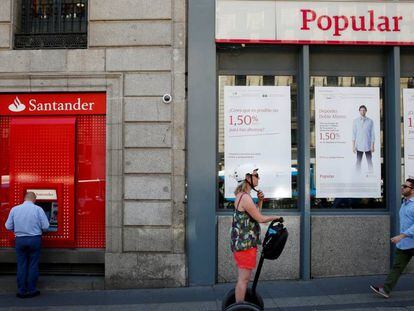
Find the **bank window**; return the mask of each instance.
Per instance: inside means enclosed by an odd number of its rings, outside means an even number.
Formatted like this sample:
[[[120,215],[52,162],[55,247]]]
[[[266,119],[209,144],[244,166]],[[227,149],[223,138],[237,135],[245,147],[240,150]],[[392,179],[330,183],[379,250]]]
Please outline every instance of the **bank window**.
[[[315,209],[379,209],[384,208],[384,183],[383,114],[384,107],[383,100],[383,77],[351,76],[312,76],[310,80],[311,110],[311,136],[310,183],[311,207]]]
[[[15,49],[21,49],[75,48],[87,48],[87,0],[21,0],[19,7],[18,28],[15,35]]]
[[[414,77],[404,77],[400,79],[401,96],[400,100],[402,117],[401,118],[401,183],[403,183],[406,179],[414,177],[414,169],[413,165],[414,155],[414,148],[412,147],[414,122]]]
[[[298,185],[297,184],[298,173],[297,164],[297,85],[296,78],[292,76],[256,75],[224,75],[219,77],[218,108],[218,165],[217,172],[218,210],[234,210],[234,199],[226,195],[225,186],[225,176],[233,173],[234,168],[226,166],[225,159],[225,91],[225,86],[241,86],[248,87],[275,86],[286,87],[290,92],[290,98],[287,98],[287,109],[290,110],[290,123],[287,124],[287,128],[290,128],[290,146],[290,158],[285,161],[289,164],[289,159],[291,164],[287,171],[288,176],[288,187],[291,194],[288,198],[265,198],[263,209],[293,209],[297,208]],[[245,144],[246,155],[278,147],[279,137],[270,135],[266,143],[260,147],[261,150],[253,150],[249,144]],[[262,115],[253,113],[249,115],[245,115],[247,123],[261,122]],[[262,176],[258,188],[264,191],[266,197],[267,193],[265,189],[266,185],[262,183],[264,179]],[[251,102],[247,101],[247,105],[258,106],[257,100],[252,97]],[[277,166],[282,164],[276,160],[269,165]],[[281,133],[282,139],[289,136],[285,133]],[[253,159],[251,161],[260,166],[260,162]],[[262,168],[262,172],[258,171],[260,176],[265,173]],[[226,190],[233,193],[234,188]],[[263,106],[263,110],[269,108]],[[274,122],[280,122],[276,118]],[[237,123],[238,121],[232,122]]]

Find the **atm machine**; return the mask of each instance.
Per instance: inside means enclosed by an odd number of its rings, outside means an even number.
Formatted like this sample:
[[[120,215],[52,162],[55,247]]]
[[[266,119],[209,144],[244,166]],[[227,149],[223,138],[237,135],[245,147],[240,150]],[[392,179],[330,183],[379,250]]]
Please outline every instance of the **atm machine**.
[[[40,188],[39,185],[27,188],[24,193],[31,192],[35,193],[36,197],[36,205],[41,207],[44,211],[48,219],[49,223],[49,228],[47,232],[58,232],[59,215],[61,219],[62,217],[58,214],[59,210],[59,205],[62,205],[62,201],[61,197],[62,193],[60,191],[62,184],[58,184],[51,187],[44,187]]]
[[[14,260],[14,236],[3,227],[11,207],[22,203],[25,194],[31,190],[37,197],[36,204],[44,210],[50,222],[50,228],[43,236],[42,244],[44,248],[41,260],[48,263],[43,273],[52,273],[53,264],[59,266],[59,273],[79,273],[86,270],[77,267],[90,265],[92,270],[86,271],[87,275],[98,271],[103,274],[105,239],[105,167],[106,119],[105,115],[106,93],[23,93],[19,94],[0,94],[0,269],[0,273],[10,269],[10,265]],[[60,106],[56,104],[47,106],[61,108],[61,110],[31,111],[27,108],[31,102],[44,103],[65,103]],[[96,110],[72,110],[78,104],[90,107]],[[8,103],[12,103],[12,110],[7,110]],[[95,263],[99,263],[102,267],[97,269]],[[65,112],[65,106],[72,109]],[[22,110],[22,104],[26,109]]]

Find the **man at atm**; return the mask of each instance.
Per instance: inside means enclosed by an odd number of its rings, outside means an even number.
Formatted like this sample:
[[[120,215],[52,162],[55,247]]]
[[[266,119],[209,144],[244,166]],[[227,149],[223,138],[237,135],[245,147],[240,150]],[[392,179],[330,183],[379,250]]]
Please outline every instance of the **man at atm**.
[[[40,294],[36,287],[39,274],[39,260],[40,256],[42,232],[49,228],[49,222],[44,210],[40,207],[34,204],[36,200],[36,194],[33,192],[27,192],[24,198],[23,204],[13,207],[10,212],[7,220],[5,224],[6,229],[14,232],[15,236],[15,246],[17,257],[17,283],[18,291],[16,296],[20,298],[29,298],[37,296]]]

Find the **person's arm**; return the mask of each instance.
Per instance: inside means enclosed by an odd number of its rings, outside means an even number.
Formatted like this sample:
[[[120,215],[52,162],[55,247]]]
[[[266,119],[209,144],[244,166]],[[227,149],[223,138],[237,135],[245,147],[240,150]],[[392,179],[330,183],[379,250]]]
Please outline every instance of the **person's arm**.
[[[14,213],[13,209],[12,209],[9,214],[5,224],[6,229],[10,231],[14,231]]]
[[[275,216],[266,216],[262,214],[261,213],[255,205],[251,197],[247,196],[243,196],[241,204],[242,204],[242,208],[254,219],[258,222],[261,223],[266,223],[275,220],[279,219],[281,217]]]
[[[262,191],[260,190],[259,190],[257,195],[258,197],[258,203],[257,205],[260,211],[262,210],[263,200],[264,202],[264,195]]]
[[[371,122],[371,151],[374,152],[375,152],[375,137],[374,124],[372,119]]]
[[[414,222],[409,228],[400,234],[392,238],[391,237],[391,242],[395,244],[396,244],[402,240],[403,239],[407,237],[412,238],[414,238]],[[414,219],[414,211],[412,211],[411,214],[412,219]]]
[[[38,212],[39,210],[39,218],[42,230],[45,231],[49,228],[49,222],[45,213],[43,209],[39,207]]]
[[[356,151],[356,146],[355,141],[356,143],[357,126],[357,120],[355,120],[353,121],[353,125],[352,142],[352,147],[354,154]]]

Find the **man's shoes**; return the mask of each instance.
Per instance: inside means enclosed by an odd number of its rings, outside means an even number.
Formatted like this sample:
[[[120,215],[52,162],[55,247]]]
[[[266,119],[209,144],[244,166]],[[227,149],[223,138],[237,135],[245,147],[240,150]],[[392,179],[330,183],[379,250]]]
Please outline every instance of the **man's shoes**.
[[[383,287],[378,286],[370,285],[370,288],[377,294],[382,296],[383,297],[388,299],[390,297],[389,293],[386,292]]]
[[[27,294],[16,293],[16,297],[23,299],[23,298],[27,298]]]
[[[40,291],[38,290],[35,291],[31,293],[27,293],[26,295],[26,298],[32,298],[40,295]]]

